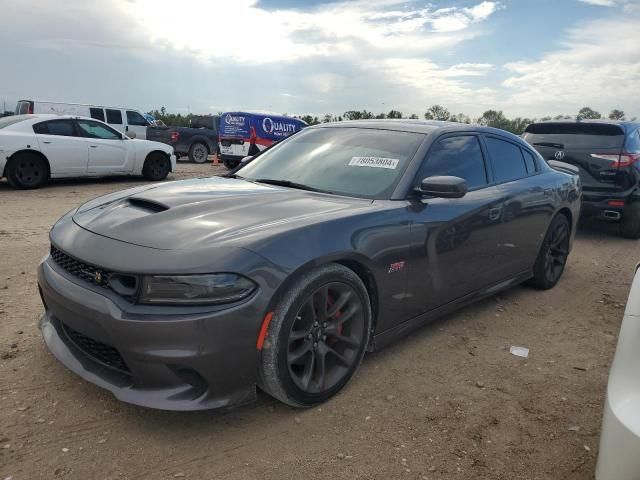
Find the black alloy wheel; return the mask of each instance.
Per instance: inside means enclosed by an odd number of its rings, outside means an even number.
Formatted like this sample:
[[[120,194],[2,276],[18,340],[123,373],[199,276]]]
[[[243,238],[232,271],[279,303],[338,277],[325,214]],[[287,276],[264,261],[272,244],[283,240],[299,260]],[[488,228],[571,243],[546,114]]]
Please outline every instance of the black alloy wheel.
[[[357,274],[343,265],[326,264],[303,275],[282,293],[280,302],[273,314],[262,351],[260,368],[259,385],[264,391],[290,405],[298,407],[309,407],[327,400],[341,390],[352,377],[362,360],[368,343],[372,319],[371,307],[367,289]]]
[[[559,280],[564,270],[569,253],[570,239],[571,232],[569,223],[566,217],[559,213],[553,220],[542,243],[534,268],[534,276],[530,283],[535,287],[541,289],[548,289],[553,287]]]
[[[315,394],[321,393],[332,388],[340,382],[351,367],[358,361],[365,324],[363,304],[352,287],[344,283],[332,282],[322,286],[310,295],[297,314],[288,337],[287,361],[289,372],[296,386],[306,393]]]

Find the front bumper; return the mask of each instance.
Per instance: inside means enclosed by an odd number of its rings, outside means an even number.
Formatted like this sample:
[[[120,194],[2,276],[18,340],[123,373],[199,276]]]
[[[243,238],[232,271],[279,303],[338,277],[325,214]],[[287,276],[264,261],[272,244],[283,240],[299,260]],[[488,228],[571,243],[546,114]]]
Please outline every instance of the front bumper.
[[[171,154],[170,157],[171,168],[171,172],[175,172],[177,163],[177,157],[175,154]]]
[[[209,312],[161,314],[155,306],[141,314],[139,306],[133,314],[108,291],[100,292],[68,274],[47,256],[38,268],[38,282],[45,309],[40,325],[45,342],[52,354],[68,368],[83,378],[111,392],[122,401],[147,407],[169,410],[196,410],[225,407],[250,402],[255,398],[258,353],[255,346],[262,310],[258,294],[238,306]]]

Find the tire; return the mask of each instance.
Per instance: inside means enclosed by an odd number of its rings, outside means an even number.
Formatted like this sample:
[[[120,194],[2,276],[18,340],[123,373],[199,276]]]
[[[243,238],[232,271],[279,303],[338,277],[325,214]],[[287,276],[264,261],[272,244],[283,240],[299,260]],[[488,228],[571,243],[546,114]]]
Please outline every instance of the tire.
[[[620,233],[623,237],[631,239],[636,239],[640,238],[640,204],[636,203],[630,205],[623,211],[623,215],[620,224]]]
[[[294,407],[307,408],[326,401],[345,387],[361,363],[369,338],[371,327],[371,308],[368,293],[362,281],[352,270],[337,264],[328,264],[305,274],[284,292],[270,322],[261,355],[259,385],[265,392],[285,403]],[[318,310],[323,303],[326,307]]]
[[[238,166],[240,162],[241,161],[235,160],[224,159],[223,162],[226,167],[230,170],[232,170]]]
[[[557,214],[552,221],[547,231],[534,265],[533,271],[534,275],[532,279],[529,280],[528,284],[536,289],[546,290],[555,286],[562,275],[569,252],[571,228],[568,219],[563,214]]]
[[[26,152],[20,154],[11,160],[7,168],[7,177],[9,182],[13,187],[23,189],[33,189],[40,188],[48,182],[50,172],[48,162],[38,155],[32,153]]]
[[[163,181],[168,175],[171,168],[169,159],[163,154],[159,152],[151,152],[145,161],[142,172],[143,177],[147,180],[154,181]]]
[[[207,162],[208,157],[209,153],[207,146],[202,143],[194,143],[190,148],[188,154],[190,161],[194,163],[201,164]]]

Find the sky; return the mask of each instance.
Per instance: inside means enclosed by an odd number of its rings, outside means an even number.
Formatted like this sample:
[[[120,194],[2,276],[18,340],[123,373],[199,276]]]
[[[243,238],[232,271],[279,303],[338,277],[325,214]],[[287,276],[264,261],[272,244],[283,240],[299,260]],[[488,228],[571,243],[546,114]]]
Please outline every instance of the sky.
[[[290,114],[339,115],[346,111],[367,109],[376,113],[393,109],[422,116],[429,106],[440,103],[453,112],[477,117],[489,109],[503,110],[508,117],[576,114],[584,105],[606,114],[615,107],[632,116],[640,116],[640,0],[407,0],[170,0],[0,0],[0,106],[13,111],[18,98],[122,106],[148,111],[162,106],[174,113],[212,113],[233,110],[264,110]]]

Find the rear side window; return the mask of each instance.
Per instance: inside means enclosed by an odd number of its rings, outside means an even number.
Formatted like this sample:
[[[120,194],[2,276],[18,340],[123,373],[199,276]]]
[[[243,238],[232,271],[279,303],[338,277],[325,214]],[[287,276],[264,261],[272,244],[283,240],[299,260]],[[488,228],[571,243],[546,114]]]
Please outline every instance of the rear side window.
[[[421,167],[416,182],[416,187],[425,177],[436,176],[455,176],[465,179],[469,188],[476,188],[487,184],[486,169],[479,140],[473,135],[447,137],[436,142],[430,150],[427,158]]]
[[[134,111],[127,111],[126,113],[128,126],[129,125],[136,126],[147,126],[147,122],[143,116],[139,113]]]
[[[530,174],[534,173],[537,169],[536,166],[536,162],[534,157],[529,151],[522,149],[521,150],[521,151],[524,157],[527,170],[528,173]]]
[[[91,118],[96,119],[101,121],[105,121],[104,109],[100,108],[90,108],[90,114]]]
[[[622,147],[624,139],[624,131],[618,125],[594,123],[549,123],[529,124],[523,137],[527,142],[535,146],[549,147],[559,149],[618,149]]]
[[[112,124],[117,124],[121,125],[122,123],[122,114],[120,110],[110,109],[105,109],[106,113],[107,123]]]
[[[490,158],[493,166],[494,180],[498,183],[506,182],[527,176],[527,170],[521,149],[514,144],[492,137],[486,137],[486,143]]]
[[[53,121],[49,121],[36,124],[33,127],[35,133],[40,134],[62,136],[76,136],[75,129],[73,123],[69,120],[55,120]]]

